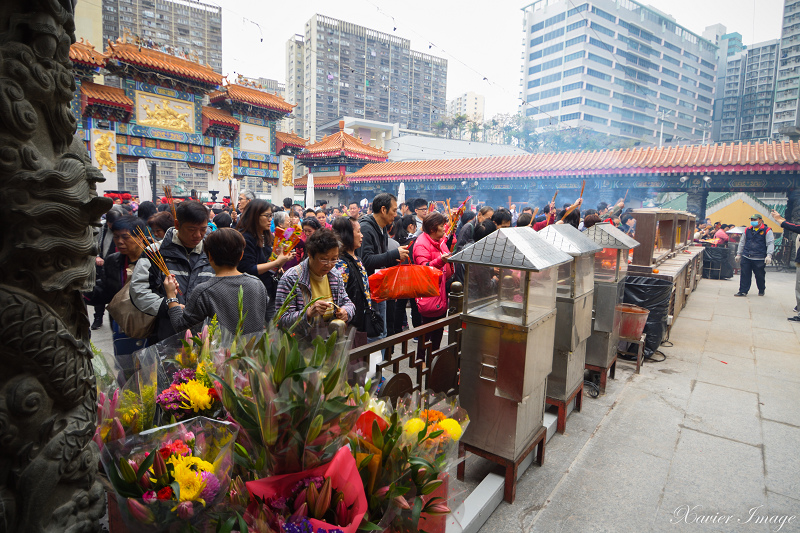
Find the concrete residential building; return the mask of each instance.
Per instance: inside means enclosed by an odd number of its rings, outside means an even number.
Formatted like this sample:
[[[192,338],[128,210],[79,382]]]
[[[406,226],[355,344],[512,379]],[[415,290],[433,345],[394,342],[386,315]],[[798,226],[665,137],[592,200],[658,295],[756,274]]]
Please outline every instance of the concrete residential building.
[[[188,54],[196,54],[200,62],[209,64],[217,73],[222,73],[222,41],[221,22],[222,10],[220,6],[193,0],[103,0],[103,23],[102,30],[104,43],[107,39],[114,41],[126,32],[139,37],[150,47],[171,47],[173,51],[165,50],[169,53]]]
[[[470,121],[478,124],[482,124],[484,120],[484,111],[485,97],[474,92],[470,91],[459,96],[447,102],[447,115],[453,117],[460,115],[466,115]]]
[[[719,142],[767,140],[772,136],[772,123],[778,59],[779,39],[753,45],[743,52],[727,57],[723,91],[717,98],[722,101],[720,121]]]
[[[719,45],[719,50],[717,60],[717,75],[713,113],[711,138],[716,142],[720,140],[725,87],[729,67],[736,68],[733,64],[729,65],[729,61],[735,61],[733,57],[747,49],[743,44],[741,35],[737,32],[726,33],[725,25],[718,24],[707,28],[703,36]],[[736,76],[741,75],[738,70]]]
[[[222,10],[220,6],[192,0],[102,0],[103,10],[103,44],[108,40],[114,41],[125,35],[142,38],[143,46],[156,49],[174,55],[192,57],[202,64],[207,64],[218,73],[222,72],[222,41],[221,22]],[[190,168],[186,163],[158,160],[158,181],[172,186],[176,195],[188,195],[192,189],[201,190],[207,189],[208,171]],[[126,162],[118,165],[119,183],[130,190],[136,185],[137,163]],[[118,88],[119,80],[114,76],[107,76],[105,83]]]
[[[777,80],[772,131],[774,137],[779,138],[785,136],[796,138],[800,135],[800,64],[800,0],[784,0],[784,6]]]
[[[305,24],[305,35],[294,35],[286,44],[287,64],[287,101],[302,104],[295,108],[295,132],[313,141],[321,138],[320,125],[332,122],[345,115],[386,122],[399,123],[405,128],[424,131],[433,131],[432,125],[446,115],[446,92],[447,60],[411,50],[409,40],[322,15],[316,14]],[[298,62],[302,48],[302,69]]]
[[[558,125],[586,128],[620,137],[657,143],[662,121],[664,140],[677,139],[700,141],[710,132],[716,76],[718,46],[681,26],[670,16],[631,0],[595,0],[590,3],[567,0],[539,0],[524,8],[524,45],[520,96],[525,114],[535,120],[538,128]]]

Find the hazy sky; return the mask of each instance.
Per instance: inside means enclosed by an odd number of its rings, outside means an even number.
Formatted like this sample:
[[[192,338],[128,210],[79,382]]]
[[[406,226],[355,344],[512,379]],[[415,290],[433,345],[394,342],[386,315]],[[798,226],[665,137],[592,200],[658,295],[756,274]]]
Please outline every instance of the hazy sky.
[[[305,23],[313,14],[318,13],[410,39],[412,49],[448,59],[447,99],[471,90],[486,95],[486,119],[497,113],[516,112],[518,104],[522,46],[522,7],[527,3],[505,0],[493,0],[488,2],[440,0],[298,0],[211,0],[223,7],[223,74],[241,73],[246,76],[271,78],[285,82],[285,42],[296,33],[304,33]],[[746,44],[779,38],[783,5],[783,0],[652,0],[650,4],[675,18],[678,23],[699,34],[709,25],[722,23],[731,31],[738,31]]]

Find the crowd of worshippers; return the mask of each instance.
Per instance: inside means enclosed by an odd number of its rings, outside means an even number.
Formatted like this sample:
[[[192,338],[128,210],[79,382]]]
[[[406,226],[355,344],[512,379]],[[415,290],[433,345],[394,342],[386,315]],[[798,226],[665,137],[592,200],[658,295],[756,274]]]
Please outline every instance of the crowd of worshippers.
[[[84,295],[94,310],[93,331],[102,327],[106,308],[118,294],[128,298],[137,312],[155,318],[151,333],[145,338],[132,338],[110,317],[116,359],[122,367],[129,366],[132,352],[197,326],[215,315],[221,327],[233,332],[239,322],[239,293],[241,288],[246,315],[240,329],[245,334],[261,331],[271,321],[284,330],[294,325],[300,335],[314,335],[336,318],[355,329],[354,342],[357,347],[446,317],[447,306],[419,305],[415,299],[375,302],[370,296],[368,277],[379,270],[405,263],[430,266],[444,272],[447,291],[454,280],[463,281],[463,269],[450,261],[451,255],[502,228],[516,226],[538,231],[551,224],[570,224],[582,231],[600,222],[608,222],[633,235],[636,221],[620,199],[615,205],[600,203],[597,208],[581,211],[582,199],[557,207],[553,201],[540,209],[482,206],[466,210],[453,231],[448,231],[449,218],[436,205],[421,198],[400,204],[392,194],[378,193],[371,202],[356,202],[331,208],[325,205],[305,209],[288,198],[279,207],[244,190],[235,205],[215,204],[209,207],[198,201],[182,201],[172,205],[130,201],[117,204],[106,214],[97,238],[97,280],[93,291]],[[295,228],[301,239],[290,251],[280,245],[273,251],[276,232],[289,228]],[[440,347],[442,330],[430,339],[435,350]],[[376,314],[384,327],[375,328]],[[417,358],[424,357],[420,345]]]

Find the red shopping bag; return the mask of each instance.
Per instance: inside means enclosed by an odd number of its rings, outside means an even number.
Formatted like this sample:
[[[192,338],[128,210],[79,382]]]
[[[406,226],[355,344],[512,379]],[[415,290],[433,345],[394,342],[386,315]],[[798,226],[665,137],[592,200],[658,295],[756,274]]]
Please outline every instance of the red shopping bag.
[[[443,274],[441,270],[429,266],[419,265],[399,265],[378,271],[369,277],[370,293],[372,299],[378,301],[439,296],[440,279]]]

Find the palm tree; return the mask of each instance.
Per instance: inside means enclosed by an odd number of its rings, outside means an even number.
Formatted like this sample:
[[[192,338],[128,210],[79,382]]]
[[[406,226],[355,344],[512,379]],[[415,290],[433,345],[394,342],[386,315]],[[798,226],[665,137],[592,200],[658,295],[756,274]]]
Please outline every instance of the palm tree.
[[[470,122],[469,124],[470,140],[474,142],[478,142],[478,134],[480,131],[480,125],[475,122]]]
[[[462,139],[462,130],[468,120],[467,115],[462,114],[458,114],[453,120],[456,129],[458,133],[458,140]]]
[[[438,136],[441,136],[446,127],[444,120],[440,120],[433,124],[433,126]]]

